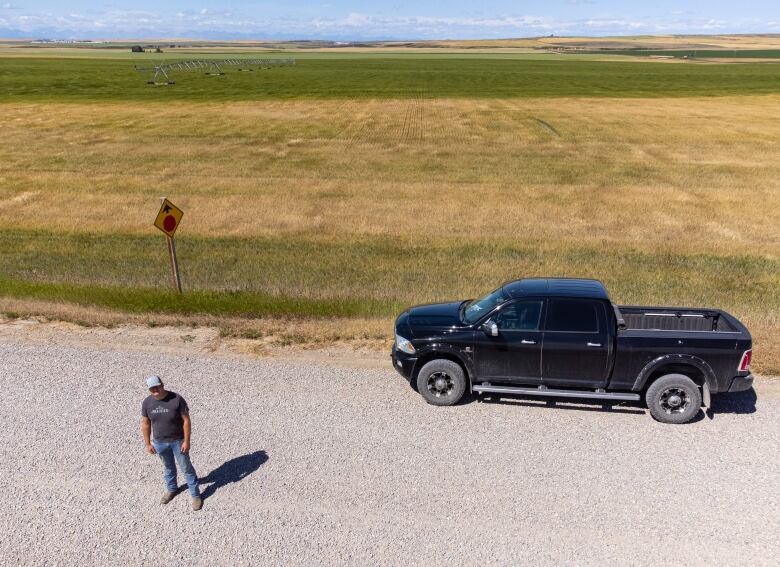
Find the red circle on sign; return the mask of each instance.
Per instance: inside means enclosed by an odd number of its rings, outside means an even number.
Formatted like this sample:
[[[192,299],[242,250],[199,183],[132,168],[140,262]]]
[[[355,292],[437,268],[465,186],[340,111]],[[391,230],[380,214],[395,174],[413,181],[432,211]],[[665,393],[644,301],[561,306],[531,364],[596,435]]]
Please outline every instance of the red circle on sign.
[[[168,214],[163,221],[163,227],[166,232],[172,232],[176,227],[177,222],[174,216]]]

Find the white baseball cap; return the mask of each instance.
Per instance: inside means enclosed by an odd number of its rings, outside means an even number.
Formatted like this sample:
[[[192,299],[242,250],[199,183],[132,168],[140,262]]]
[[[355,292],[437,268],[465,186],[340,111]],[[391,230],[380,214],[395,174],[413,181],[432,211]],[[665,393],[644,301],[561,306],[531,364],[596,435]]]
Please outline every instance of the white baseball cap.
[[[162,381],[160,377],[156,375],[153,375],[146,378],[146,384],[148,388],[151,388],[156,386],[160,386],[162,385]]]

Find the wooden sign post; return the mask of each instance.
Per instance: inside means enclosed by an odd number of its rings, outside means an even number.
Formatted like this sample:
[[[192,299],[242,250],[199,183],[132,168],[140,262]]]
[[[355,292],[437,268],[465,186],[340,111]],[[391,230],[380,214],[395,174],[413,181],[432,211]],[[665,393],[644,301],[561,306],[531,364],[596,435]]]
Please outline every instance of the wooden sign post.
[[[181,281],[179,271],[174,238],[175,233],[183,216],[183,211],[163,197],[161,199],[161,206],[154,223],[154,225],[166,235],[173,287],[180,293],[182,292]]]

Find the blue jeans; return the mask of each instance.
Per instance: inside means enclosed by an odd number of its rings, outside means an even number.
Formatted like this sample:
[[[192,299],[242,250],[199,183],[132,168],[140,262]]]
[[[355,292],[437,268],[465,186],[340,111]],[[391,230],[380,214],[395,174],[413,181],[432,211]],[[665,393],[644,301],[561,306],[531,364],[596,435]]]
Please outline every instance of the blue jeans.
[[[160,457],[165,467],[164,478],[168,492],[175,492],[178,490],[177,477],[177,464],[182,471],[187,482],[190,494],[193,498],[200,497],[200,491],[198,485],[198,477],[189,457],[189,455],[181,452],[181,447],[183,440],[177,440],[168,442],[164,441],[153,440],[152,443],[157,453]]]

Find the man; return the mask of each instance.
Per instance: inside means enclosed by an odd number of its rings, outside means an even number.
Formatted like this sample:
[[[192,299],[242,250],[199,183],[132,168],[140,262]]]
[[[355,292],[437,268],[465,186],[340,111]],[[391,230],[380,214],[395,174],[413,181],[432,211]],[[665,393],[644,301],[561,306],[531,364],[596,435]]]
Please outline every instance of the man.
[[[166,504],[174,498],[178,490],[177,477],[177,463],[185,476],[192,499],[192,508],[199,511],[202,507],[202,500],[198,485],[197,475],[189,457],[191,430],[191,423],[188,406],[185,400],[176,393],[166,390],[159,376],[150,376],[146,380],[150,395],[143,401],[141,411],[141,430],[147,450],[150,454],[158,454],[164,465],[164,475],[166,490],[161,499],[161,504]],[[153,440],[149,437],[153,433]]]

